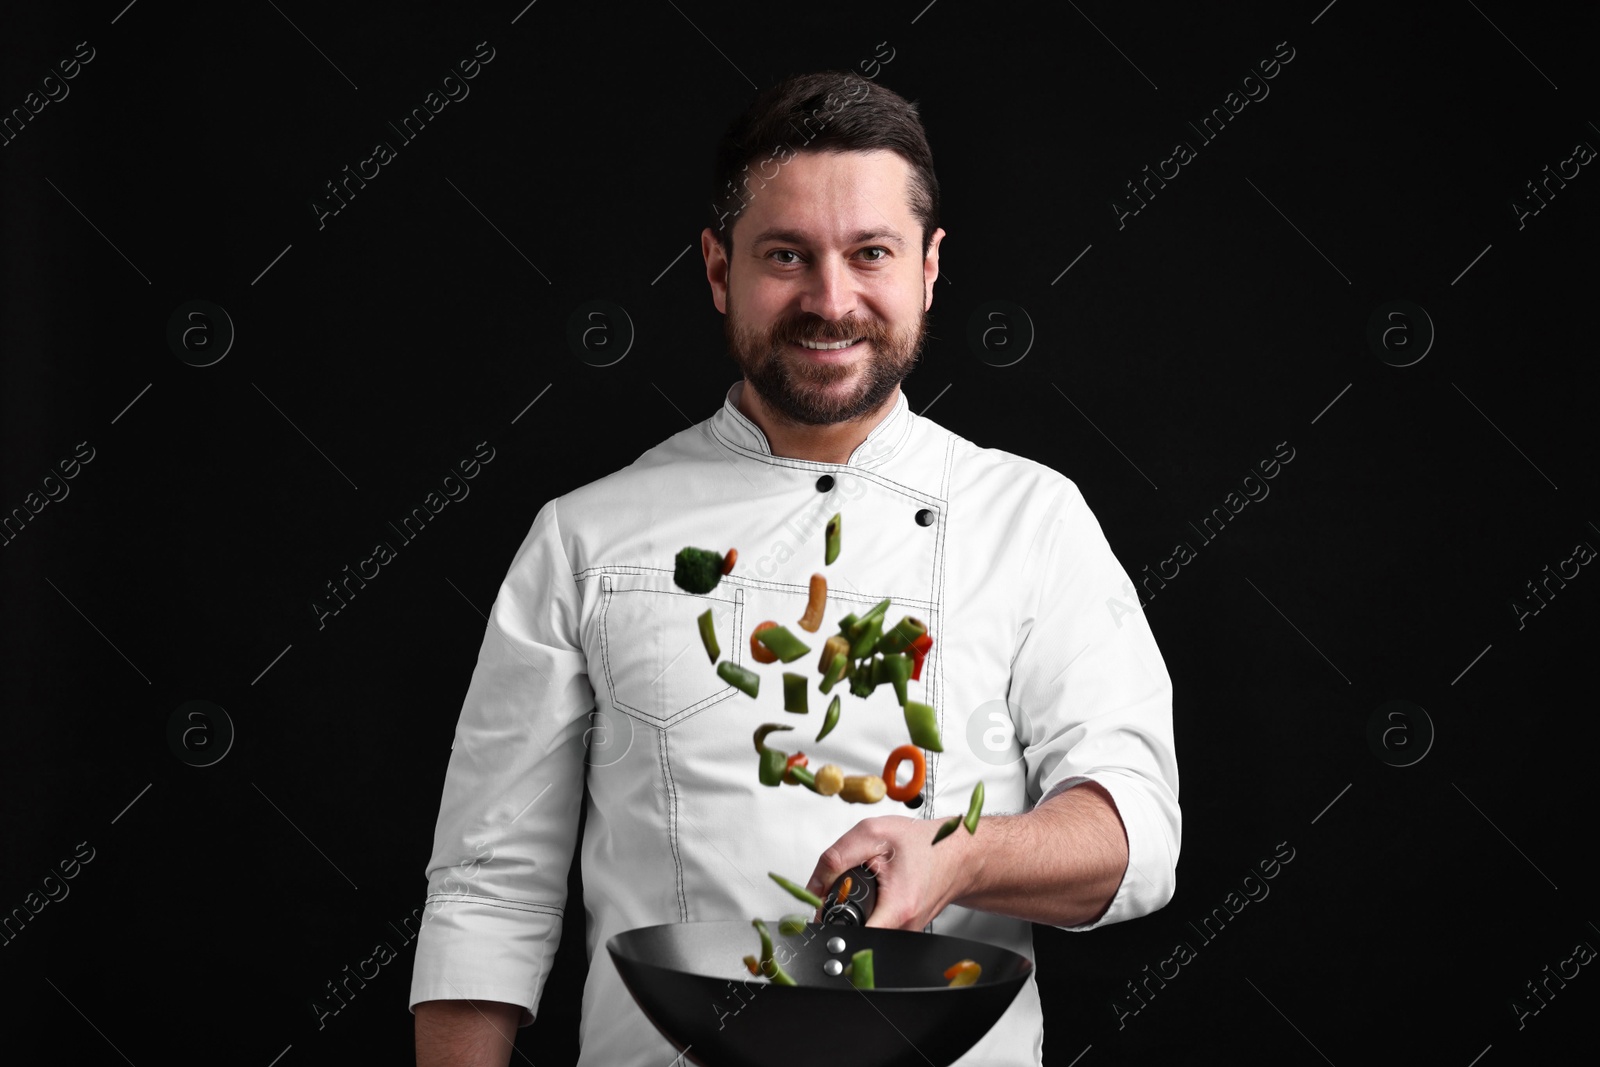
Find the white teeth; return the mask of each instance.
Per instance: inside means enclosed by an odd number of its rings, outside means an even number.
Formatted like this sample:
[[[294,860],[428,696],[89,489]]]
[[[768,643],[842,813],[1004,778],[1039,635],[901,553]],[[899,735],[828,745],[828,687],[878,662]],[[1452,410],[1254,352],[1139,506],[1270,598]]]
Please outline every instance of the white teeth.
[[[798,343],[810,349],[827,351],[828,350],[841,350],[849,347],[856,343],[856,340],[850,340],[833,343],[824,343],[803,341]]]

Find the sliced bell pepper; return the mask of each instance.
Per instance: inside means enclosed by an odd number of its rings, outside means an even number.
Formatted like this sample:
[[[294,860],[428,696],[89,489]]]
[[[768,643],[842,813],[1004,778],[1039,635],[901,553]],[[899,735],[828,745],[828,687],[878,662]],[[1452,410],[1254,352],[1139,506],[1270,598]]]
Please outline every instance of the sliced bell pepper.
[[[787,784],[797,784],[798,780],[792,773],[796,768],[805,769],[809,758],[802,752],[797,752],[786,757],[782,779]]]
[[[981,965],[972,959],[963,959],[950,967],[943,973],[950,987],[970,986],[976,982],[982,971]]]
[[[911,676],[911,680],[920,680],[920,675],[924,660],[932,645],[932,637],[925,632],[908,646],[907,650],[913,658],[913,670]]]

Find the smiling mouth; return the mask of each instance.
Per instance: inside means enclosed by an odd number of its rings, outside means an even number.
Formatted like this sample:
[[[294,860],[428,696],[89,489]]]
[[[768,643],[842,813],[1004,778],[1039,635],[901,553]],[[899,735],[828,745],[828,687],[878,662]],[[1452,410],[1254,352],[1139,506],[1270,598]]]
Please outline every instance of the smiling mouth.
[[[811,350],[822,351],[837,351],[851,347],[865,339],[863,337],[852,340],[833,342],[823,342],[801,341],[793,342]]]

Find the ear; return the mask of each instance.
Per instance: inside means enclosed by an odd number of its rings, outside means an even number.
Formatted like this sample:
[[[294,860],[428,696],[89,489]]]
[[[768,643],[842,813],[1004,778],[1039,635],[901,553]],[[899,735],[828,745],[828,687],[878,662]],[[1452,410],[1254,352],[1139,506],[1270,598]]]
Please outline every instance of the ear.
[[[931,309],[934,286],[938,276],[939,247],[946,232],[943,228],[937,228],[931,236],[928,252],[924,262],[925,294],[925,311]]]
[[[706,268],[706,276],[711,288],[714,305],[723,314],[727,313],[727,296],[729,263],[720,240],[708,226],[702,233],[702,253]]]

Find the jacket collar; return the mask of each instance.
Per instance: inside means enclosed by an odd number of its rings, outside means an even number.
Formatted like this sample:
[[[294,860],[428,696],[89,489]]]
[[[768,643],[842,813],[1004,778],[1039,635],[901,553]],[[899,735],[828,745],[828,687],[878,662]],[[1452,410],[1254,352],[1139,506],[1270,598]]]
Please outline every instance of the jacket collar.
[[[723,405],[708,421],[712,435],[722,444],[739,454],[760,460],[790,464],[807,462],[780,457],[774,457],[764,433],[738,409],[737,399],[745,383],[741,379],[726,391]],[[886,463],[900,453],[909,438],[915,417],[911,411],[902,385],[894,405],[849,457],[846,466],[872,470]],[[839,466],[835,464],[817,464],[821,466]]]

